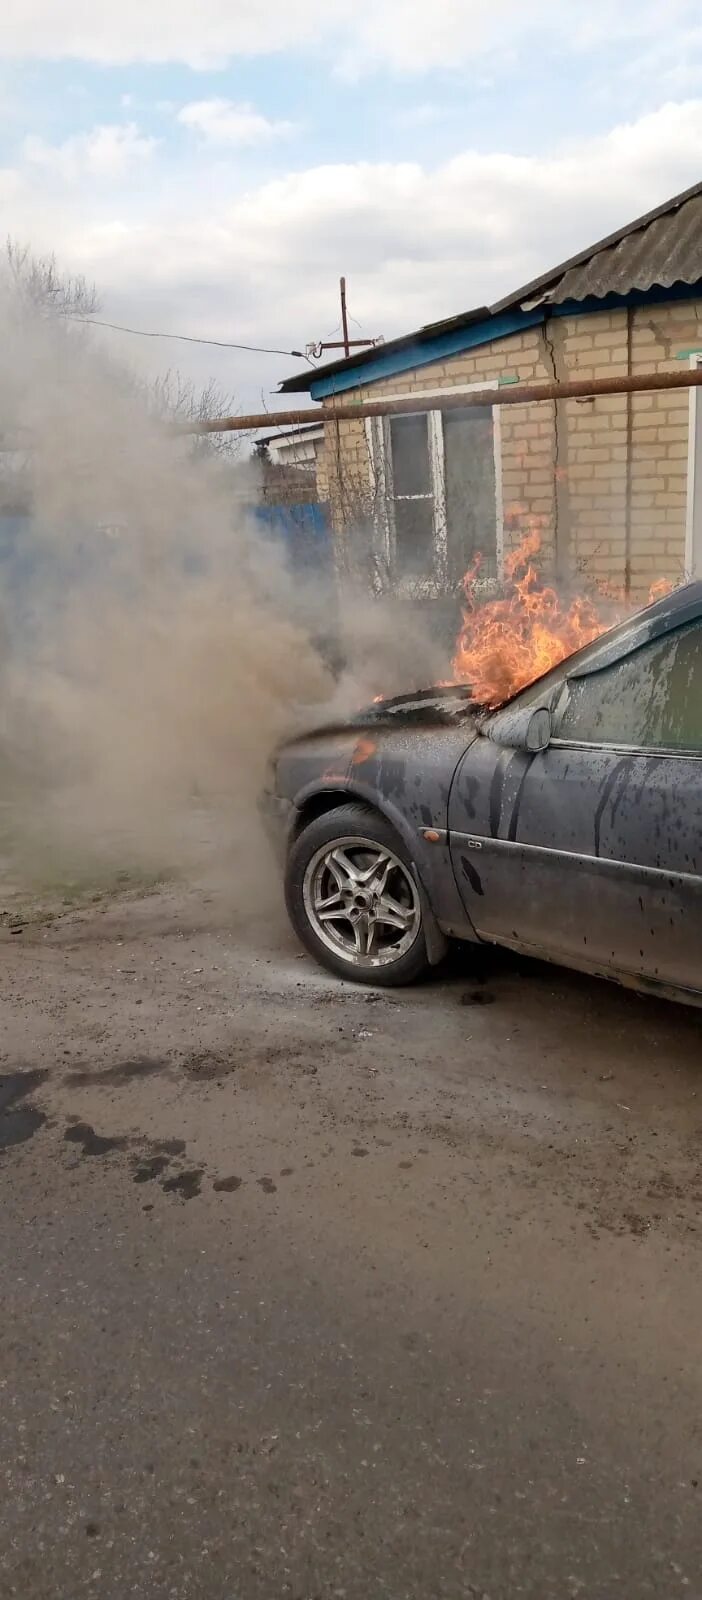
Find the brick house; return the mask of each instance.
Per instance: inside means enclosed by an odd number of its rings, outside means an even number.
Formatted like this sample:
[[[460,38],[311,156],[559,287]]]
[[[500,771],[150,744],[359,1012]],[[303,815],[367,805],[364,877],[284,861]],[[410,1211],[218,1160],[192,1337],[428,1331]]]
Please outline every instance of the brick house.
[[[500,407],[474,407],[443,413],[430,408],[408,415],[327,423],[317,462],[319,496],[330,503],[341,571],[359,551],[390,588],[417,581],[428,595],[451,592],[479,549],[486,574],[500,578],[506,553],[526,529],[539,528],[546,562],[565,579],[582,570],[640,597],[658,577],[677,579],[686,571],[702,576],[702,394],[694,389]],[[305,391],[326,404],[416,395],[423,405],[439,390],[470,391],[506,384],[680,370],[680,363],[702,363],[702,182],[499,301],[286,380],[280,390],[286,394]]]

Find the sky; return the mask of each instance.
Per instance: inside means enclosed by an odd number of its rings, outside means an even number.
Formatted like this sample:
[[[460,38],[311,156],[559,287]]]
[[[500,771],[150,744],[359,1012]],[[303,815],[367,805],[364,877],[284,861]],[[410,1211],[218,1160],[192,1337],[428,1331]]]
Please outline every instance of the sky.
[[[141,329],[292,350],[339,333],[339,274],[346,274],[352,336],[391,336],[492,301],[702,177],[702,14],[697,0],[531,0],[223,0],[124,0],[103,8],[88,0],[4,0],[0,20],[0,208],[6,233],[97,284],[103,318]],[[277,409],[276,385],[304,364],[292,354],[256,354],[115,334],[102,336],[141,372],[154,375],[171,368],[200,385],[214,378],[238,409]]]

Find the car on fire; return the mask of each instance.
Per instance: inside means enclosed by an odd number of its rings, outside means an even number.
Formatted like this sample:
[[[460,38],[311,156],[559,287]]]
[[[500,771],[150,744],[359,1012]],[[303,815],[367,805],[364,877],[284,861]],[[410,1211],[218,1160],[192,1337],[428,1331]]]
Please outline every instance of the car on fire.
[[[284,852],[287,912],[302,943],[321,963],[343,978],[381,985],[409,984],[441,960],[451,939],[493,944],[702,1005],[702,581],[686,585],[603,634],[494,709],[477,703],[468,686],[430,690],[384,701],[343,722],[311,728],[278,749],[261,806]]]

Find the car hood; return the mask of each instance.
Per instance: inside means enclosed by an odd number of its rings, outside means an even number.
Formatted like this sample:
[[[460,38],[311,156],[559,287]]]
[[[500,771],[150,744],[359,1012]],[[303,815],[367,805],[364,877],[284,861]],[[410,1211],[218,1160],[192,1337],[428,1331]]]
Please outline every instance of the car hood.
[[[436,826],[445,826],[450,781],[456,765],[477,732],[479,707],[467,687],[441,686],[375,702],[346,717],[318,719],[280,745],[272,758],[267,788],[298,805],[320,789],[344,789],[379,804],[417,826],[429,816],[443,819]]]
[[[375,731],[446,727],[456,726],[481,709],[468,685],[446,685],[432,687],[389,698],[381,698],[349,715],[337,718],[323,717],[316,721],[311,716],[305,727],[305,733],[315,736],[348,732],[355,733],[367,730]]]

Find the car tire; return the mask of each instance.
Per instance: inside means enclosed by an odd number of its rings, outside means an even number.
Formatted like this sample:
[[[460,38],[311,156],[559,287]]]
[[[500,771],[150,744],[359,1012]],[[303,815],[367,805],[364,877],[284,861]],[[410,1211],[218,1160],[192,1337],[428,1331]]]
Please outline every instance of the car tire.
[[[296,837],[288,853],[285,880],[285,899],[290,920],[302,944],[316,960],[338,976],[357,983],[394,987],[411,984],[419,979],[429,967],[423,923],[423,897],[406,846],[385,818],[366,805],[350,803],[313,819]],[[335,862],[327,863],[333,849],[339,850],[358,877],[358,896],[352,894],[357,883]],[[390,926],[383,920],[386,914],[397,915],[398,927]],[[373,926],[371,949],[366,953],[369,926]],[[337,901],[330,911],[316,909]],[[384,874],[386,888],[381,889]]]

